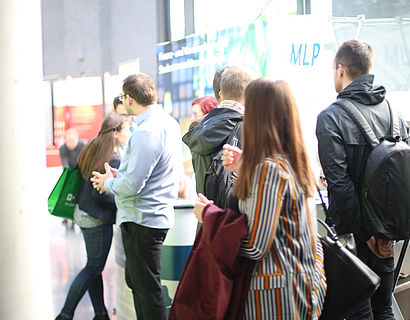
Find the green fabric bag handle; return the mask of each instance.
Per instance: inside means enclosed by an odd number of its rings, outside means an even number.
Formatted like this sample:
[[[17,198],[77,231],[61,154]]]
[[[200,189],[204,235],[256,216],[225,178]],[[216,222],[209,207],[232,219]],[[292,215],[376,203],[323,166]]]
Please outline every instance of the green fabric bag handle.
[[[49,196],[48,201],[48,209],[51,215],[74,220],[73,214],[76,202],[76,197],[81,189],[83,184],[83,179],[80,172],[79,168],[65,168]]]

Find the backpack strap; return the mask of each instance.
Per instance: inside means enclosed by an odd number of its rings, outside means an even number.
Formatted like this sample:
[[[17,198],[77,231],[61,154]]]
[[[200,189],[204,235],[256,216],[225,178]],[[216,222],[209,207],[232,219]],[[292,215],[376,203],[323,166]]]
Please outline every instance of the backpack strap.
[[[346,99],[338,99],[335,103],[343,108],[349,115],[355,123],[359,128],[372,148],[376,147],[380,142],[380,141],[376,136],[373,130],[366,119],[360,111],[350,100]],[[400,125],[399,118],[397,114],[390,105],[388,101],[386,100],[387,105],[389,110],[391,129],[391,135],[396,141],[400,141]]]
[[[392,136],[396,141],[400,141],[401,140],[400,123],[398,115],[393,108],[392,109],[388,101],[389,100],[385,100],[387,103],[389,109],[391,122],[391,132]]]
[[[376,135],[366,119],[356,106],[349,100],[345,99],[338,99],[335,103],[343,108],[359,128],[372,148],[376,147],[380,142]]]

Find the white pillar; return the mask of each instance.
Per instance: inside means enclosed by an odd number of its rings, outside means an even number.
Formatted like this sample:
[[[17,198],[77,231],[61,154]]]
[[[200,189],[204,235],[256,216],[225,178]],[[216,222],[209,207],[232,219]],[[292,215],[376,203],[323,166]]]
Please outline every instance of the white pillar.
[[[51,301],[50,260],[48,238],[47,213],[45,185],[45,144],[44,107],[41,94],[42,74],[41,7],[41,0],[0,0],[0,7],[0,165],[0,318],[10,320],[24,320],[52,319]]]

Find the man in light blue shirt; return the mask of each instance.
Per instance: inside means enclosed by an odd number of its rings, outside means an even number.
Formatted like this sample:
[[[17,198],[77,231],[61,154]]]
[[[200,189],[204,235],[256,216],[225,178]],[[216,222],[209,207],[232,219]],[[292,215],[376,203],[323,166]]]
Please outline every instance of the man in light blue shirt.
[[[127,284],[132,290],[137,318],[159,320],[166,319],[166,304],[160,280],[161,276],[161,257],[162,245],[168,230],[174,223],[174,201],[177,196],[182,161],[181,156],[181,144],[180,129],[176,120],[164,112],[162,108],[156,105],[157,95],[155,83],[147,74],[130,75],[124,80],[123,87],[122,101],[129,115],[134,115],[133,124],[133,132],[126,148],[118,172],[106,165],[106,172],[102,174],[94,171],[92,180],[95,187],[102,192],[112,192],[115,196],[115,201],[118,208],[117,217],[117,224],[121,229],[126,261],[125,271]]]

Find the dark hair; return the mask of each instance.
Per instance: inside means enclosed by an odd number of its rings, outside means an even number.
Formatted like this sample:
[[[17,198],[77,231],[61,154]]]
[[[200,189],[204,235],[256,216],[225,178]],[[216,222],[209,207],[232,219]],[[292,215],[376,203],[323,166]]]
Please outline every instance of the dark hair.
[[[343,43],[339,48],[336,54],[334,62],[335,62],[335,67],[337,68],[339,64],[343,65],[349,78],[355,79],[359,76],[364,74],[368,74],[371,70],[373,64],[374,54],[372,47],[367,43],[362,41],[356,40],[350,40]]]
[[[85,147],[81,151],[78,160],[78,166],[84,179],[88,180],[92,175],[92,171],[104,172],[104,163],[110,161],[113,155],[115,144],[114,131],[118,132],[122,130],[123,125],[129,118],[121,114],[111,113],[106,116],[103,122],[98,136],[88,142]]]
[[[157,95],[156,86],[154,81],[149,75],[142,73],[131,75],[124,80],[123,85],[123,90],[124,94],[127,94],[133,98],[136,102],[142,106],[148,106],[154,104],[157,100]]]
[[[221,86],[221,92],[224,100],[232,100],[240,102],[243,102],[245,89],[246,87],[252,79],[252,78],[247,72],[240,68],[236,66],[231,66],[226,69],[222,74],[220,88]]]
[[[267,157],[277,160],[277,155],[284,155],[289,161],[299,185],[308,196],[312,196],[314,191],[314,180],[303,138],[299,114],[294,97],[287,83],[283,81],[275,81],[265,78],[261,78],[250,82],[245,91],[245,110],[243,124],[242,144],[243,150],[238,178],[234,185],[233,194],[240,199],[246,199],[251,193],[251,181],[256,166]]]
[[[196,104],[198,104],[200,107],[203,114],[205,115],[210,112],[209,111],[217,106],[217,100],[212,96],[206,96],[198,98],[197,98],[192,101],[192,106]]]
[[[223,72],[229,67],[227,66],[223,67],[221,67],[221,68],[217,70],[214,76],[213,85],[213,90],[216,100],[219,102],[221,98],[220,99],[219,93],[221,89],[220,90],[221,79]]]
[[[122,101],[121,101],[119,96],[116,96],[113,101],[113,106],[115,111],[117,110],[117,106],[120,104],[122,104]]]

